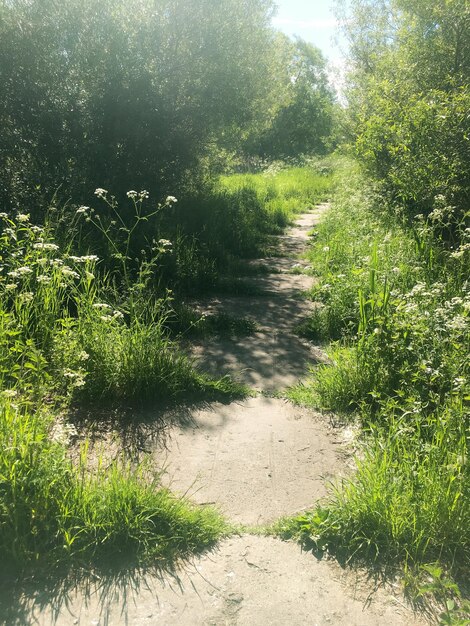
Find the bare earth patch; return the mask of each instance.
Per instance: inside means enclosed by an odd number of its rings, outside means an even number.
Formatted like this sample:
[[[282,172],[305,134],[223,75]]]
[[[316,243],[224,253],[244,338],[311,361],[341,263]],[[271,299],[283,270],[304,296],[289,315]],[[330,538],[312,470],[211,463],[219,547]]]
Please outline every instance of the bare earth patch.
[[[10,622],[9,626],[21,623],[27,624],[67,626],[110,626],[118,624],[133,626],[332,626],[419,626],[423,623],[404,606],[396,588],[391,586],[375,590],[374,582],[340,568],[334,561],[317,561],[310,553],[302,552],[298,545],[268,537],[244,535],[223,540],[217,550],[196,559],[174,574],[155,575],[140,573],[137,579],[127,579],[108,584],[101,580],[95,581],[91,586],[74,590],[60,606],[52,603],[45,604],[40,596],[29,600],[30,622]]]
[[[215,504],[231,521],[251,525],[270,523],[282,516],[295,513],[310,507],[312,503],[325,495],[328,481],[344,472],[346,451],[343,431],[332,428],[318,415],[283,400],[259,396],[236,404],[214,406],[209,410],[202,410],[193,415],[193,424],[188,428],[180,428],[171,433],[166,450],[157,450],[157,461],[163,462],[167,470],[165,481],[174,492],[188,495],[190,499],[202,504]]]

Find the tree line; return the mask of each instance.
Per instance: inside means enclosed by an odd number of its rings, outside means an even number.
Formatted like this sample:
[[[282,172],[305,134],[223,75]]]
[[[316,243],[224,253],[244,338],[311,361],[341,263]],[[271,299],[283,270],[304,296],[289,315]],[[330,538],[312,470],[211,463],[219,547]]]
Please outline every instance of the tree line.
[[[199,182],[224,155],[255,155],[278,158],[325,151],[331,128],[333,95],[327,84],[326,63],[318,48],[301,41],[293,42],[270,27],[275,4],[270,0],[119,0],[63,0],[1,0],[0,5],[0,122],[2,129],[0,141],[0,203],[7,211],[20,206],[40,216],[52,197],[63,202],[71,197],[76,203],[85,202],[96,187],[110,189],[117,197],[134,188],[145,189],[161,197]]]

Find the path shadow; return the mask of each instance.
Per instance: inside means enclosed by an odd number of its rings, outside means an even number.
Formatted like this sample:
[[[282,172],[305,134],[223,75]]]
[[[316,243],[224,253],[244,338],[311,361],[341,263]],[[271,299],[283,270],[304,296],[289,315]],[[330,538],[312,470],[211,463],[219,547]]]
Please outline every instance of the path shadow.
[[[110,461],[124,458],[136,464],[158,446],[162,451],[170,445],[175,427],[186,429],[197,427],[195,416],[202,411],[206,412],[215,411],[214,407],[225,406],[242,399],[221,395],[213,399],[206,399],[185,397],[184,401],[165,402],[158,405],[105,407],[93,410],[81,406],[71,410],[67,418],[67,423],[73,425],[76,434],[70,442],[73,456],[78,453],[80,442],[88,441],[90,458],[103,455]]]
[[[79,564],[51,571],[30,570],[18,578],[2,576],[0,580],[0,626],[31,626],[35,625],[62,626],[65,619],[68,624],[82,624],[78,615],[73,612],[74,599],[79,595],[81,608],[97,607],[96,621],[89,623],[101,626],[114,626],[118,623],[128,624],[127,615],[129,608],[135,604],[141,591],[151,591],[154,598],[158,601],[158,586],[164,589],[168,588],[176,594],[182,594],[185,588],[183,578],[187,578],[185,574],[197,572],[193,560],[199,555],[212,553],[215,545],[194,556],[183,558],[174,563],[161,563],[154,566],[142,567],[135,562],[131,562],[105,566],[96,566],[91,569]],[[120,612],[119,622],[116,622],[116,605]],[[48,621],[44,622],[44,610]],[[112,608],[114,617],[110,614]]]

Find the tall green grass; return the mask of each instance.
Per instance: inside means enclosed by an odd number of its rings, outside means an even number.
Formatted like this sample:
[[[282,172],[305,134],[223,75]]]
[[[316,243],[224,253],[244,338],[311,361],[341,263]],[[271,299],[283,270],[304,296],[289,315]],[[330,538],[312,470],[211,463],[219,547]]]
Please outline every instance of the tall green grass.
[[[250,190],[266,210],[266,222],[275,231],[286,226],[294,215],[310,209],[315,205],[327,198],[331,189],[331,169],[326,163],[322,166],[284,167],[275,164],[262,173],[252,174],[234,174],[222,177],[221,182],[222,187],[233,193],[238,193],[242,190]]]
[[[117,236],[113,243],[120,267],[117,275],[100,271],[98,256],[93,254],[75,255],[55,242],[53,229],[30,224],[29,217],[21,214],[15,217],[4,215],[1,242],[3,271],[0,277],[0,335],[1,357],[0,384],[2,389],[13,390],[31,398],[50,391],[65,400],[86,400],[130,404],[170,400],[183,393],[240,393],[239,387],[224,379],[219,384],[196,371],[177,343],[170,338],[167,320],[173,315],[172,296],[155,284],[160,258],[169,253],[170,242],[159,240],[148,258],[145,254],[135,270],[128,257],[133,229],[128,230],[119,249]],[[103,226],[107,237],[111,237],[109,229]],[[139,214],[136,224],[145,219]]]
[[[350,560],[357,559],[402,566],[411,569],[435,562],[437,570],[465,578],[470,570],[470,469],[468,458],[470,439],[470,363],[468,357],[470,335],[469,246],[453,250],[436,240],[427,224],[418,217],[412,227],[402,222],[382,202],[353,165],[343,165],[331,210],[320,224],[310,258],[320,278],[311,296],[321,303],[308,326],[311,336],[337,340],[330,348],[331,363],[314,368],[310,383],[292,390],[294,400],[358,416],[364,428],[364,450],[353,476],[336,487],[326,504],[286,525],[285,529]],[[462,224],[462,237],[469,233]]]
[[[49,569],[75,563],[92,565],[165,562],[211,545],[224,532],[225,524],[215,511],[194,507],[164,490],[148,468],[134,468],[118,461],[108,466],[87,463],[86,444],[78,461],[72,462],[67,456],[67,442],[57,440],[57,411],[65,415],[70,403],[130,407],[144,403],[170,400],[185,393],[212,396],[243,392],[227,378],[212,380],[196,371],[175,340],[170,339],[167,321],[173,313],[172,294],[154,288],[159,259],[168,252],[171,243],[162,239],[134,266],[128,256],[131,247],[132,227],[113,240],[117,269],[101,272],[96,254],[73,254],[71,247],[56,243],[54,227],[33,225],[27,214],[2,215],[0,293],[0,556],[9,576],[38,566]],[[76,216],[97,221],[88,207],[80,207]],[[98,221],[106,237],[111,237],[111,228]],[[135,223],[146,220],[140,212]]]
[[[212,545],[227,529],[221,517],[212,509],[192,506],[183,500],[177,499],[159,485],[157,476],[151,479],[144,472],[116,462],[110,466],[99,465],[92,470],[88,465],[86,447],[82,452],[78,463],[73,463],[67,458],[64,444],[52,429],[52,419],[43,411],[33,414],[30,410],[15,405],[12,399],[3,397],[0,401],[0,553],[4,575],[10,576],[33,567],[52,568],[74,564],[99,566],[126,565],[137,560],[141,563],[164,563]]]

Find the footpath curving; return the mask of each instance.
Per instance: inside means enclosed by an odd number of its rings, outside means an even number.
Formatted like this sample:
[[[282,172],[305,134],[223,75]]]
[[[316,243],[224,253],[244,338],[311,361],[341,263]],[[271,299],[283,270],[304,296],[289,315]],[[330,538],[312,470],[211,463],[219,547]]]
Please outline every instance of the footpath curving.
[[[103,626],[107,625],[160,626],[328,626],[418,626],[424,623],[407,607],[397,584],[378,588],[365,574],[342,568],[333,560],[319,560],[295,544],[264,535],[255,528],[308,508],[326,494],[328,483],[352,471],[348,431],[334,426],[328,418],[307,409],[297,407],[274,394],[305,376],[310,364],[324,360],[323,351],[296,336],[294,329],[314,305],[301,297],[301,292],[309,288],[313,279],[303,274],[289,273],[295,264],[306,265],[299,257],[307,246],[308,234],[328,205],[321,205],[312,212],[300,216],[295,225],[280,240],[281,256],[255,261],[269,270],[251,281],[259,286],[259,295],[222,297],[196,303],[201,312],[221,312],[255,320],[258,330],[250,337],[231,339],[214,338],[192,345],[192,352],[200,367],[213,374],[232,374],[258,393],[243,401],[194,409],[184,424],[172,427],[161,444],[158,438],[151,445],[155,464],[165,470],[163,479],[174,492],[185,495],[195,502],[216,505],[233,523],[249,529],[220,542],[216,549],[192,560],[171,573],[160,574],[140,572],[129,578],[109,581],[95,580],[68,592],[65,597],[52,599],[25,592],[24,606],[16,624]]]

